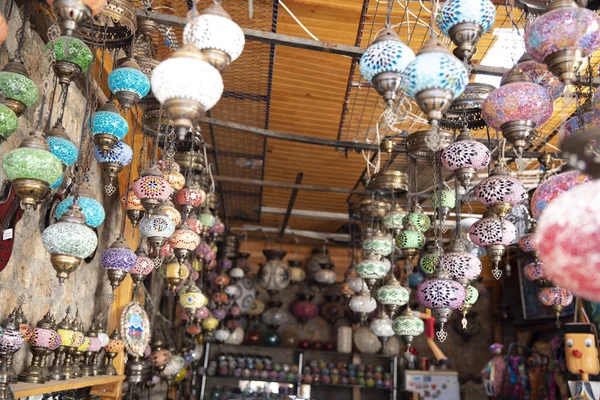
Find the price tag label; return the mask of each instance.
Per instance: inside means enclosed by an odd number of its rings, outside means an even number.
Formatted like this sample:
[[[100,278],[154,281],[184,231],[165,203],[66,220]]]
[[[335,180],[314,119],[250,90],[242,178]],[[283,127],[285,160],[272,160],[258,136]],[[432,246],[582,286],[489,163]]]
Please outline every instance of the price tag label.
[[[13,230],[12,228],[3,231],[3,240],[9,240],[13,238]]]

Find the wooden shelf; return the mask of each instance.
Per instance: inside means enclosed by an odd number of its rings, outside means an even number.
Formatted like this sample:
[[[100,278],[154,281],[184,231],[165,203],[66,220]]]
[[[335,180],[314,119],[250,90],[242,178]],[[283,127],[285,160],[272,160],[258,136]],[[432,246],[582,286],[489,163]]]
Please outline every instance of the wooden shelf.
[[[51,381],[43,384],[27,383],[21,382],[9,385],[14,394],[15,398],[22,398],[37,395],[68,390],[72,390],[87,387],[110,384],[121,382],[126,378],[122,375],[114,376],[102,375],[104,376],[85,377],[72,379],[64,381]]]

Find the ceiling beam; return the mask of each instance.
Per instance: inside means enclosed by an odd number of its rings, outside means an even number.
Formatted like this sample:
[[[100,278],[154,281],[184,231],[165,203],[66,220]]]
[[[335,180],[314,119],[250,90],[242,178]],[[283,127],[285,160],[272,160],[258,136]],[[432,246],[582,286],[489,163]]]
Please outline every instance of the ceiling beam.
[[[285,230],[285,235],[297,236],[302,237],[319,240],[331,240],[348,242],[351,238],[349,234],[322,232],[304,230],[290,229],[289,228]],[[232,227],[232,231],[253,232],[260,232],[264,234],[273,233],[279,233],[279,228],[275,227],[268,227],[253,225],[244,225],[241,227]]]
[[[267,187],[271,187],[283,189],[319,191],[337,193],[347,194],[351,193],[364,194],[368,192],[361,190],[353,190],[345,188],[300,184],[262,180],[254,179],[250,179],[228,176],[215,175],[213,177],[216,182],[222,182],[235,183],[241,185],[253,185]]]

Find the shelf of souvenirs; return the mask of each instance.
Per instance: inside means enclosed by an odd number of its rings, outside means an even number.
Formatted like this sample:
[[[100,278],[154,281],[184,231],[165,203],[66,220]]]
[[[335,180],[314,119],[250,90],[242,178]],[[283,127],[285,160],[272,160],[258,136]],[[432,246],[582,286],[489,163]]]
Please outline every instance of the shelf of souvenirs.
[[[89,387],[95,387],[97,394],[105,393],[108,389],[102,387],[105,385],[111,385],[123,381],[126,377],[122,375],[111,376],[109,375],[100,375],[102,376],[84,377],[71,379],[63,381],[51,381],[41,384],[20,382],[8,385],[16,398],[25,398],[31,396],[60,392],[68,390],[74,390]]]

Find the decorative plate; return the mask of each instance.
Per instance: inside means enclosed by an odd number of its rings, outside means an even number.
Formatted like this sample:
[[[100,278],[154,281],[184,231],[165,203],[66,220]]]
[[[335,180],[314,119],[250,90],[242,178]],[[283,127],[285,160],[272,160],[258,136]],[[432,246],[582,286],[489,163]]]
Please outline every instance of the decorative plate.
[[[149,344],[151,337],[150,323],[146,312],[140,304],[136,302],[130,302],[123,310],[121,317],[121,335],[127,352],[135,356],[143,357],[145,349]]]

